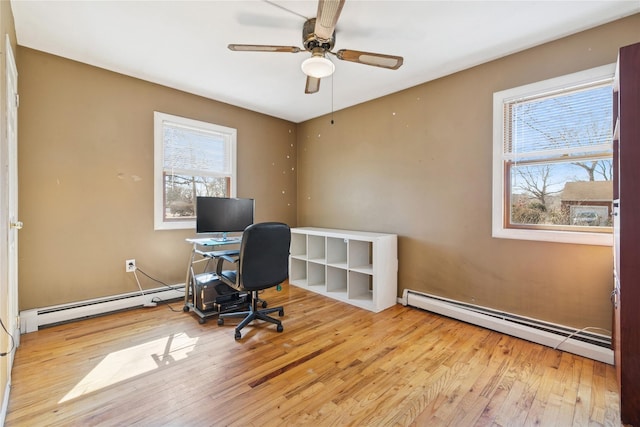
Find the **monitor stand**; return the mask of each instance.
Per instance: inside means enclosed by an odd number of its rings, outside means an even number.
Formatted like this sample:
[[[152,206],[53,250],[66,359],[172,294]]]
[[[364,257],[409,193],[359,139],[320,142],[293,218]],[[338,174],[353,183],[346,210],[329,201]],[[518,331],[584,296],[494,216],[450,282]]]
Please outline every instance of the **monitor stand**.
[[[228,240],[227,236],[227,232],[223,232],[222,235],[222,237],[212,239],[215,241],[222,242],[226,242]]]

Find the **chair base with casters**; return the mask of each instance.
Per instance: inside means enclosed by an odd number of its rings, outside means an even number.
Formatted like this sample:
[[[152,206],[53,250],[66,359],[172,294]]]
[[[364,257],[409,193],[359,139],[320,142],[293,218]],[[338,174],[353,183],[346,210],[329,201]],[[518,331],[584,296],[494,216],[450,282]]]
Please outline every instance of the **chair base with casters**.
[[[233,317],[245,317],[237,326],[236,325],[234,338],[237,340],[242,339],[241,330],[252,321],[257,320],[261,320],[278,325],[277,326],[277,332],[283,332],[283,327],[281,321],[267,315],[269,314],[277,312],[280,317],[284,316],[284,309],[282,306],[263,309],[258,309],[258,305],[266,306],[266,302],[258,298],[258,292],[253,290],[250,294],[251,300],[248,311],[225,313],[221,313],[218,318],[218,325],[224,325],[224,318]]]

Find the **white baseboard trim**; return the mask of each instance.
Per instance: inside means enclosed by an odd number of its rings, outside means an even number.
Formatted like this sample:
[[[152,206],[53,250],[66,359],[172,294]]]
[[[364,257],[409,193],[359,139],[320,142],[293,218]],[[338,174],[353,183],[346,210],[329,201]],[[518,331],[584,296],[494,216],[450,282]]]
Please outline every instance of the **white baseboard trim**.
[[[419,308],[516,337],[609,364],[614,365],[613,351],[611,347],[611,340],[609,336],[588,332],[584,332],[567,326],[554,324],[505,312],[501,312],[488,308],[460,302],[416,291],[405,289],[402,298],[398,300],[401,304]]]
[[[36,331],[43,326],[89,317],[125,309],[142,306],[157,301],[171,300],[184,297],[184,284],[146,290],[142,293],[136,292],[66,304],[42,308],[25,310],[20,312],[20,333],[27,333]]]
[[[11,380],[9,377],[5,388],[4,397],[0,414],[0,426],[4,426],[7,412],[8,410],[9,397],[11,386]]]

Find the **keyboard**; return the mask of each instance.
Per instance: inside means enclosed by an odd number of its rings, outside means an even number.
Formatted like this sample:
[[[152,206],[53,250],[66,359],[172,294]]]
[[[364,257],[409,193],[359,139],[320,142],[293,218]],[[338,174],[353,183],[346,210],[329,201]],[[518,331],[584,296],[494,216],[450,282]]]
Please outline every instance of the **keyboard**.
[[[212,238],[211,241],[216,242],[233,243],[237,243],[241,242],[241,238],[237,237],[229,237],[227,238]]]
[[[208,254],[213,257],[228,256],[234,256],[239,255],[239,250],[235,249],[236,250],[211,251]]]

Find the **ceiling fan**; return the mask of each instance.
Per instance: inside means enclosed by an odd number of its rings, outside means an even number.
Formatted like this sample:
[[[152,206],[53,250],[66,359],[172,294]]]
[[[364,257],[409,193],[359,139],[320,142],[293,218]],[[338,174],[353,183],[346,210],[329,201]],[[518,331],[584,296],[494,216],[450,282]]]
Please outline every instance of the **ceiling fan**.
[[[403,64],[403,58],[398,56],[344,49],[333,52],[332,50],[335,44],[335,27],[346,0],[319,0],[316,18],[307,19],[303,26],[302,34],[304,50],[312,53],[311,57],[306,59],[301,65],[303,72],[307,75],[305,93],[309,94],[318,92],[321,78],[331,75],[335,69],[335,65],[325,55],[330,54],[341,60],[396,70]],[[274,52],[284,52],[297,53],[303,51],[300,47],[291,46],[258,45],[238,44],[229,44],[228,48],[233,51]]]

